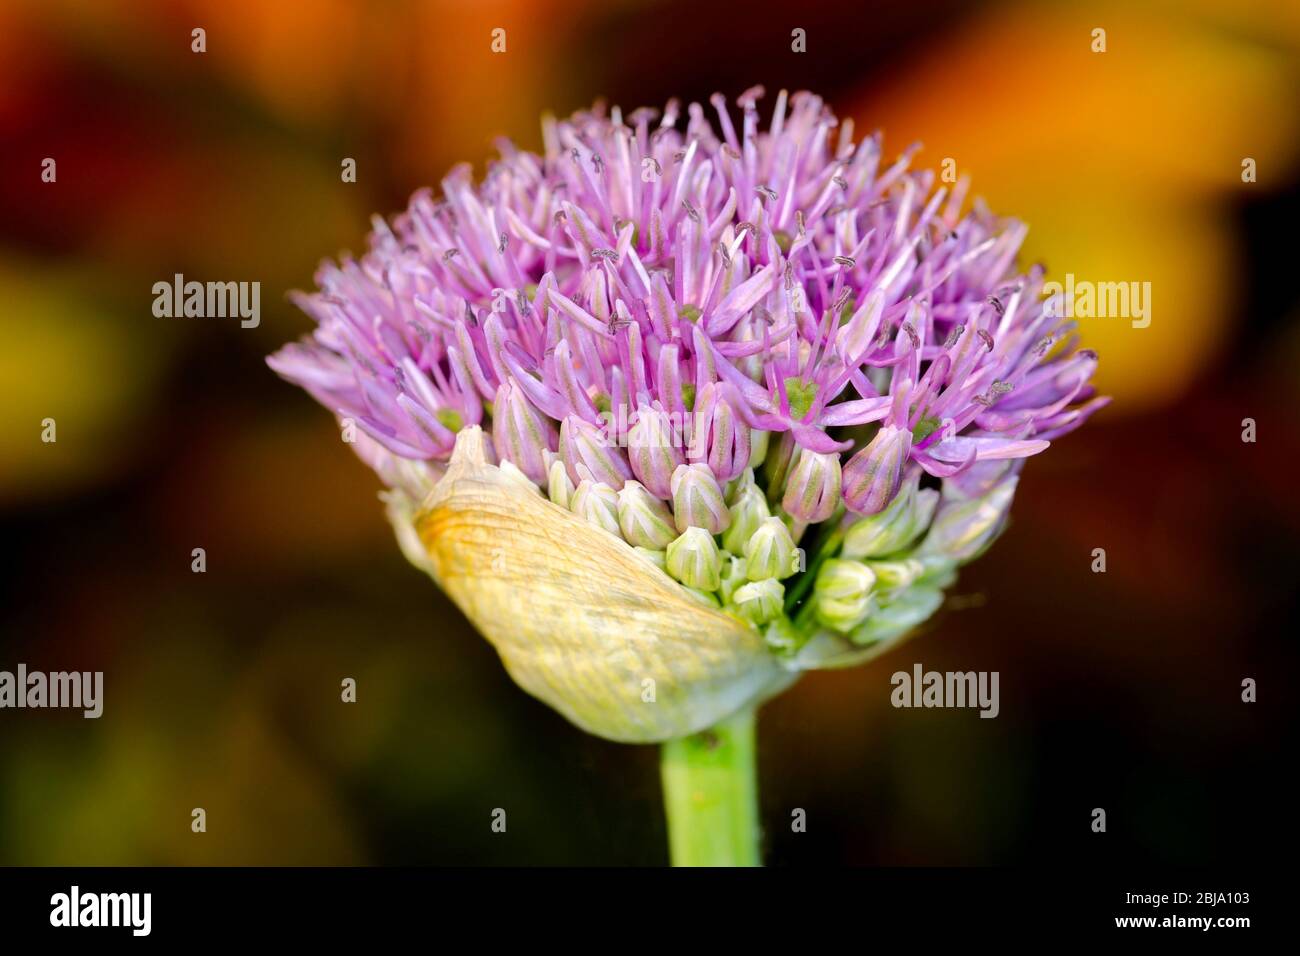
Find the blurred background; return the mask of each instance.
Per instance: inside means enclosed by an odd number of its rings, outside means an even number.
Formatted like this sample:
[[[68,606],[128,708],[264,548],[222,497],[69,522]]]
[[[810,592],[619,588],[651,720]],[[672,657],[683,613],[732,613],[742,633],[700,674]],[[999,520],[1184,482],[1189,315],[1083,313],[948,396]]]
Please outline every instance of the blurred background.
[[[1300,206],[1300,7],[1293,2],[788,4],[784,2],[479,2],[2,0],[0,27],[0,526],[8,568],[0,579],[0,669],[104,670],[105,717],[95,722],[68,711],[0,711],[0,864],[663,864],[667,857],[655,749],[612,745],[584,735],[513,686],[488,645],[395,547],[372,474],[339,443],[331,416],[265,368],[264,355],[310,328],[284,294],[308,286],[319,258],[361,248],[371,213],[391,214],[462,159],[481,169],[499,135],[539,149],[541,111],[569,112],[602,97],[627,109],[749,87],[812,89],[896,152],[921,139],[920,167],[952,158],[994,208],[1030,223],[1028,253],[1059,279],[1151,282],[1152,324],[1083,319],[1112,407],[1026,469],[1011,529],[988,555],[965,571],[947,607],[921,636],[865,668],[807,677],[760,715],[762,800],[771,864],[1225,863],[1272,857],[1293,792],[1282,745],[1297,615],[1300,332],[1294,229]],[[919,661],[928,669],[1000,671],[1002,715],[891,709],[889,675]],[[262,324],[153,317],[151,285],[179,272],[188,278],[262,282]],[[358,703],[339,703],[342,678],[358,680]],[[1107,809],[1108,834],[1090,833],[1092,808]],[[208,833],[190,832],[191,808],[207,809]],[[1259,703],[1240,702],[1245,677],[1259,681]],[[57,158],[57,183],[40,182],[43,158]],[[356,159],[357,183],[340,182],[342,158]],[[190,572],[194,547],[207,549],[207,573]],[[43,418],[57,420],[57,444],[40,441]],[[508,811],[506,835],[488,827],[495,807]],[[192,28],[206,29],[207,53],[191,53]],[[495,27],[507,29],[507,53],[490,52]],[[1258,442],[1242,443],[1242,419],[1257,420]],[[1107,550],[1107,573],[1092,574],[1093,548]],[[807,833],[790,832],[793,809],[807,811]],[[807,53],[791,52],[792,29],[807,31]],[[1093,29],[1106,30],[1106,53],[1091,52]],[[1256,160],[1257,182],[1242,183],[1243,159]]]

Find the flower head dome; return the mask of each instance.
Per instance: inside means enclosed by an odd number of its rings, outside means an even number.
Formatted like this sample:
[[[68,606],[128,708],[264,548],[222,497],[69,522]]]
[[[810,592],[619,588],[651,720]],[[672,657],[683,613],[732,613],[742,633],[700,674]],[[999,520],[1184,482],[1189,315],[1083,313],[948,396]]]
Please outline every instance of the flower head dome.
[[[505,472],[512,494],[529,486],[569,513],[643,560],[657,586],[666,573],[693,606],[731,619],[738,633],[762,635],[769,655],[789,670],[853,661],[879,651],[934,611],[954,567],[978,553],[1003,526],[1022,464],[1104,404],[1088,383],[1097,363],[1043,293],[1043,269],[1016,270],[1025,225],[995,217],[978,200],[964,213],[967,182],[937,188],[933,173],[908,169],[913,150],[886,162],[878,135],[859,141],[812,93],[780,94],[764,129],[754,88],[730,110],[721,95],[686,109],[589,111],[543,122],[544,155],[504,145],[478,185],[465,165],[447,175],[439,198],[421,190],[391,223],[376,219],[365,256],[320,267],[317,292],[297,298],[317,329],[270,358],[271,367],[363,432],[355,447],[389,486],[400,535],[417,561],[436,556],[427,518],[432,504],[464,497],[435,491],[464,435],[473,433],[474,468]],[[591,729],[624,739],[566,707],[559,675],[525,685]],[[483,603],[448,590],[481,626]],[[451,570],[433,564],[444,587]]]

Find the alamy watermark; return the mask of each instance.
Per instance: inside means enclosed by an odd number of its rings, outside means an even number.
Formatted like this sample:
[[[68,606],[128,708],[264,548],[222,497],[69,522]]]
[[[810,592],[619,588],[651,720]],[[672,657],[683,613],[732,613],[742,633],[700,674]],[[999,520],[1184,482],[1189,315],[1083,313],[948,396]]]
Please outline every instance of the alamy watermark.
[[[0,671],[0,708],[31,709],[57,708],[82,709],[85,719],[98,719],[103,713],[103,672],[54,672],[28,671],[27,665],[19,663],[15,672]]]
[[[83,893],[77,885],[73,885],[68,893],[57,893],[51,896],[50,926],[58,928],[97,927],[129,927],[135,937],[149,936],[151,931],[151,893]]]
[[[692,459],[703,457],[712,419],[702,412],[662,412],[642,420],[638,415],[637,428],[632,424],[631,408],[621,402],[616,409],[598,412],[601,423],[599,437],[604,447],[639,448],[674,448],[682,450]]]
[[[980,718],[996,718],[1000,712],[999,691],[999,672],[978,671],[950,672],[924,671],[921,663],[915,663],[912,672],[898,671],[891,676],[891,683],[894,687],[890,703],[897,708],[980,708]]]
[[[241,328],[256,328],[260,323],[260,282],[212,282],[185,281],[182,274],[176,272],[172,282],[162,281],[154,283],[152,290],[154,296],[153,315],[160,318],[187,317],[212,318],[239,317]]]
[[[1048,313],[1062,318],[1129,318],[1133,328],[1147,328],[1151,321],[1151,281],[1106,282],[1076,281],[1074,273],[1066,273],[1064,284],[1053,280],[1044,283],[1043,294],[1049,297],[1044,306]],[[1061,296],[1061,305],[1058,310],[1053,301],[1056,296]]]

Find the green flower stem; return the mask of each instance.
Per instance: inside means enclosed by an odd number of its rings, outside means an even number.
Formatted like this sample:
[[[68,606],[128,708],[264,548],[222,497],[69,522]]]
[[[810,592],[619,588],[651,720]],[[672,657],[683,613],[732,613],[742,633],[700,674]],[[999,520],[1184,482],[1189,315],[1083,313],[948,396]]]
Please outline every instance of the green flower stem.
[[[755,747],[755,711],[749,708],[700,733],[663,743],[661,754],[661,772],[669,834],[671,862],[675,866],[760,866],[759,832]]]

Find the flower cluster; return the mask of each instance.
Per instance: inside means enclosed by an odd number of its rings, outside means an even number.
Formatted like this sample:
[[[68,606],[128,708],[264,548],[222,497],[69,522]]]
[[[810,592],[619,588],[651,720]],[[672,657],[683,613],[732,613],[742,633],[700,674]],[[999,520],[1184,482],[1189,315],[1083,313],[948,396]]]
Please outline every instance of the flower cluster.
[[[933,172],[909,170],[912,149],[886,164],[878,135],[855,143],[851,121],[838,122],[814,94],[779,95],[767,130],[760,129],[758,88],[739,96],[736,112],[715,95],[716,126],[700,104],[632,112],[598,109],[543,123],[543,155],[504,145],[478,186],[465,165],[447,175],[439,198],[424,190],[390,223],[376,219],[366,256],[320,267],[317,292],[297,299],[317,325],[312,337],[271,357],[272,367],[364,433],[356,448],[394,490],[418,502],[441,475],[461,429],[480,424],[500,467],[519,472],[557,504],[623,540],[699,598],[761,628],[777,651],[796,656],[815,633],[842,636],[844,647],[869,647],[897,638],[935,610],[954,567],[978,553],[1003,526],[1022,463],[1105,403],[1089,386],[1097,356],[1077,347],[1071,324],[1043,299],[1041,267],[1019,274],[1014,263],[1027,229],[966,201],[967,182],[937,188]]]

